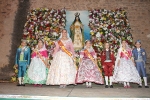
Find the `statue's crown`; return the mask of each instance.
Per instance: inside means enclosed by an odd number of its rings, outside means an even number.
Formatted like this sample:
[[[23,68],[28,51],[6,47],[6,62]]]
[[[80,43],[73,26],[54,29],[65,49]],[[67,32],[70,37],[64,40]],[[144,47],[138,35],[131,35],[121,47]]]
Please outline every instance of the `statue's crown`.
[[[77,17],[81,14],[78,12],[76,12],[75,15]]]

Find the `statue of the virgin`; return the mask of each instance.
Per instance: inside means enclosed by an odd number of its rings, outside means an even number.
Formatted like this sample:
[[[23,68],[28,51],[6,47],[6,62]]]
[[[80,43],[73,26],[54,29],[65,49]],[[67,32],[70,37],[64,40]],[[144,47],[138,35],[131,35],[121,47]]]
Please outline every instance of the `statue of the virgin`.
[[[79,15],[81,14],[77,12],[76,14],[75,12],[75,18],[71,26],[70,25],[70,30],[71,34],[70,35],[73,42],[74,48],[76,50],[81,50],[83,48],[84,42],[84,36],[83,25],[81,21]]]

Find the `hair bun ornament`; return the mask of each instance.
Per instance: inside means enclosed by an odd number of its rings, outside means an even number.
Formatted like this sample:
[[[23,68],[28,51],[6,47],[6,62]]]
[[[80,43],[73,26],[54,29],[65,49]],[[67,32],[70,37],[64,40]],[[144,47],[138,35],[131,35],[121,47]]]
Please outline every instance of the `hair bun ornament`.
[[[23,39],[21,39],[21,42],[23,42],[27,43],[27,40]]]
[[[88,40],[85,40],[84,44],[86,44]]]
[[[85,40],[85,42],[89,41],[90,40]]]
[[[42,37],[37,40],[39,41],[43,41],[41,42],[45,43],[45,41],[43,37]]]
[[[88,41],[91,42],[90,40],[85,40],[85,45]]]

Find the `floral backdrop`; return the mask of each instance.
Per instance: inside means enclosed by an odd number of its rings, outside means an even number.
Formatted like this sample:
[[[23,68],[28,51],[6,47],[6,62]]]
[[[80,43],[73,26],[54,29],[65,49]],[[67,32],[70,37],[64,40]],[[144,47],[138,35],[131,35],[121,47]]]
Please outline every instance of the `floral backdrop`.
[[[129,22],[127,18],[127,12],[124,10],[120,8],[115,10],[97,9],[89,10],[89,26],[91,30],[90,32],[91,36],[91,40],[93,44],[93,48],[94,48],[98,55],[99,58],[100,56],[100,54],[104,47],[104,45],[102,45],[106,42],[109,42],[111,46],[111,50],[115,52],[115,54],[116,54],[120,44],[120,40],[124,39],[128,42],[130,46],[132,46],[133,38],[131,33],[130,32],[130,26]],[[64,9],[56,10],[54,9],[40,8],[38,9],[34,9],[30,11],[27,17],[27,21],[24,26],[23,32],[23,39],[26,39],[28,43],[28,45],[32,48],[30,49],[34,49],[38,39],[41,38],[46,41],[45,42],[46,46],[49,52],[49,62],[50,62],[52,58],[51,56],[51,52],[53,52],[54,45],[53,41],[57,39],[60,35],[60,31],[64,28],[65,28],[66,22],[66,10]],[[11,81],[13,82],[17,81],[17,76],[18,70],[15,66],[13,67],[15,71],[13,77],[12,75]],[[101,69],[101,64],[99,59],[98,61],[98,64]],[[79,61],[79,56],[77,56],[77,65]],[[79,54],[79,51],[77,51],[77,54]]]
[[[93,43],[93,46],[95,50],[98,54],[99,57],[100,55],[100,54],[104,47],[103,45],[105,42],[109,42],[111,46],[111,50],[115,52],[115,56],[116,54],[120,44],[120,40],[126,40],[129,44],[131,47],[133,41],[132,34],[130,32],[130,26],[129,22],[127,18],[127,12],[124,10],[120,8],[115,10],[98,9],[94,9],[89,11],[89,26],[91,29],[90,33],[91,35],[91,39]]]
[[[26,39],[28,44],[31,48],[32,51],[35,47],[39,38],[44,40],[47,48],[48,49],[49,57],[49,63],[52,59],[51,52],[53,52],[54,43],[53,41],[57,39],[60,35],[61,30],[64,29],[64,28],[66,24],[66,10],[64,9],[57,9],[59,10],[54,9],[40,8],[39,9],[35,9],[31,10],[27,16],[27,20],[24,26],[23,33],[23,39]],[[12,76],[11,81],[17,81],[17,76],[18,70],[15,65],[13,68],[15,69],[14,75]]]

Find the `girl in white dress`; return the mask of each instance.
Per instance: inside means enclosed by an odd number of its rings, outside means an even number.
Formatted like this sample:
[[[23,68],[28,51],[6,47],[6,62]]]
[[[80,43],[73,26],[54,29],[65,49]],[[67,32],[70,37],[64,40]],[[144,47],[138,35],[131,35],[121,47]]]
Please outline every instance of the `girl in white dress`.
[[[60,85],[60,88],[65,88],[67,84],[68,85],[71,84],[75,84],[76,72],[77,72],[76,69],[73,59],[75,53],[74,52],[72,41],[69,36],[69,35],[65,29],[64,30],[63,29],[60,37],[59,40],[55,42],[56,47],[55,47],[53,55],[53,60],[52,60],[48,75],[47,81],[46,84],[49,85]]]
[[[48,59],[48,55],[47,50],[43,41],[44,40],[39,39],[41,40],[38,40],[38,42],[37,46],[33,51],[31,55],[31,62],[29,67],[27,71],[24,79],[24,83],[33,84],[35,85],[33,86],[42,86],[42,84],[46,84],[47,74]]]
[[[119,82],[124,83],[124,88],[130,88],[130,86],[129,82],[131,82],[139,84],[141,83],[141,79],[139,75],[137,70],[136,69],[135,65],[132,58],[132,52],[127,43],[125,40],[123,40],[121,45],[118,51],[117,57],[116,61],[115,66],[113,77],[113,82],[117,82],[117,83]]]

